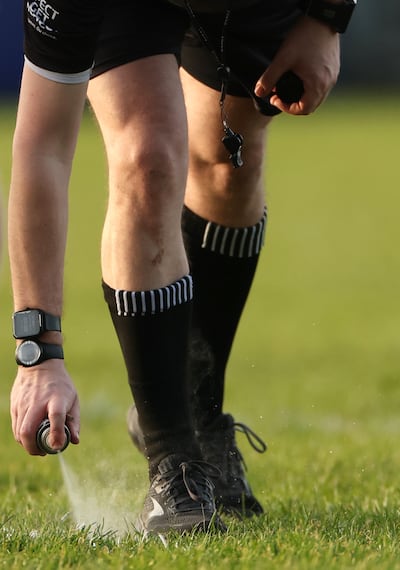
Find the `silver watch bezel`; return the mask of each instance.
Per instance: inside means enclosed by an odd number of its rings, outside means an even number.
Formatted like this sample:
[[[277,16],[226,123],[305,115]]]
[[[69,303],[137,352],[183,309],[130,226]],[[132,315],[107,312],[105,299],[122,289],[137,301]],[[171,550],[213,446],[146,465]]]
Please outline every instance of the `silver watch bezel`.
[[[43,354],[43,350],[41,346],[36,341],[28,339],[23,342],[17,347],[16,352],[16,359],[17,363],[25,367],[30,367],[35,365],[39,363]],[[23,352],[32,351],[31,355],[24,356]]]

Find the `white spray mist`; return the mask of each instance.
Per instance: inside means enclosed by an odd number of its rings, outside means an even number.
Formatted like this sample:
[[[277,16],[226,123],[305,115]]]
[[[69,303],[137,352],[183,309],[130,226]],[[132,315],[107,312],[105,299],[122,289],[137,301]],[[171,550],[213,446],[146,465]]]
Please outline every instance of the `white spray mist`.
[[[118,470],[103,462],[95,465],[95,469],[91,466],[90,471],[85,473],[84,477],[78,476],[68,464],[63,454],[58,454],[62,474],[71,509],[72,514],[76,523],[79,528],[91,528],[102,533],[111,533],[120,538],[129,533],[135,532],[135,521],[145,494],[145,480],[138,485],[132,480],[132,476],[125,476]]]

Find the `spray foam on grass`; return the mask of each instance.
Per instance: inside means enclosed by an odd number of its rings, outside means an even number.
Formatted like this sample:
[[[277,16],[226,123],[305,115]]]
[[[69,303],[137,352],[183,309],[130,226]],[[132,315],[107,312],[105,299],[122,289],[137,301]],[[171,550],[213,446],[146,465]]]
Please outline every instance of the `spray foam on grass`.
[[[78,528],[85,528],[92,529],[103,534],[112,534],[119,538],[135,531],[135,521],[142,504],[145,493],[145,481],[143,475],[139,474],[125,473],[106,462],[97,462],[86,471],[83,477],[77,474],[68,464],[64,456],[60,453],[58,457],[66,491],[68,496],[72,515]]]

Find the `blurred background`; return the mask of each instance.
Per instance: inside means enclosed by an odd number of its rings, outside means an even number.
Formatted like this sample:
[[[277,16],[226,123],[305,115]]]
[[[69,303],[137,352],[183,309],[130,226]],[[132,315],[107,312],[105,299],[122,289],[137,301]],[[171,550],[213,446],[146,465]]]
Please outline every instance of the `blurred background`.
[[[343,64],[339,87],[346,86],[368,88],[384,88],[398,87],[400,83],[400,39],[399,35],[400,7],[398,0],[385,0],[380,2],[375,0],[360,0],[357,9],[348,31],[343,37]],[[0,68],[0,95],[13,95],[17,92],[22,60],[22,50],[21,15],[22,3],[18,0],[0,0],[0,51],[1,55]]]

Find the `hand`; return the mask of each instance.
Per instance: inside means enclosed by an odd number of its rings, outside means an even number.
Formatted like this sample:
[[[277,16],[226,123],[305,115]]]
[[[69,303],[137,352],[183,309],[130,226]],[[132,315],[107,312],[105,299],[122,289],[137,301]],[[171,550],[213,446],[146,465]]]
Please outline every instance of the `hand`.
[[[287,71],[293,72],[302,80],[304,87],[304,93],[298,102],[286,104],[276,95],[271,96],[270,102],[282,111],[295,115],[306,115],[312,113],[326,98],[337,80],[340,68],[340,50],[339,35],[333,31],[325,24],[306,16],[302,16],[288,34],[267,70],[260,78],[255,88],[256,96],[265,97],[273,91],[279,78]]]
[[[45,455],[38,448],[36,444],[36,433],[41,421],[47,417],[50,421],[50,428],[49,443],[52,448],[61,449],[65,440],[64,426],[66,422],[71,432],[71,442],[75,444],[79,443],[79,432],[80,424],[78,395],[70,377],[65,368],[63,360],[51,359],[31,368],[24,368],[20,366],[11,392],[11,403],[10,407],[14,437],[26,450],[30,455]]]

